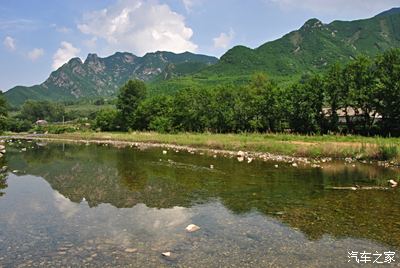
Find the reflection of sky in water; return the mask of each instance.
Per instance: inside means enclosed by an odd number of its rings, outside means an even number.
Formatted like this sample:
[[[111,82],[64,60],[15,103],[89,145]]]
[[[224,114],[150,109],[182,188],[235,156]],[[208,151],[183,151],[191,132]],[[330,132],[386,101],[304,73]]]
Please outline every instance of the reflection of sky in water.
[[[318,240],[310,241],[298,230],[293,229],[270,217],[254,212],[238,215],[232,213],[217,200],[190,208],[176,207],[164,209],[150,208],[143,204],[138,204],[131,208],[116,208],[108,204],[103,204],[90,208],[86,202],[74,203],[50,187],[48,183],[40,177],[26,176],[19,177],[10,174],[8,179],[9,187],[5,190],[6,194],[0,200],[0,237],[2,246],[0,247],[1,263],[12,266],[25,263],[31,260],[37,264],[43,263],[49,266],[56,266],[63,261],[78,264],[85,261],[99,267],[104,263],[123,266],[134,263],[135,267],[172,265],[179,264],[183,266],[213,267],[237,265],[262,266],[322,266],[331,265],[339,267],[347,263],[347,250],[361,250],[382,251],[386,249],[370,241],[350,238],[336,239],[326,235]],[[189,223],[194,223],[202,227],[199,232],[188,234],[184,230]],[[164,251],[172,251],[176,258],[168,262],[159,255]],[[127,248],[138,248],[138,253],[128,254],[123,250]],[[65,246],[68,250],[60,251]]]

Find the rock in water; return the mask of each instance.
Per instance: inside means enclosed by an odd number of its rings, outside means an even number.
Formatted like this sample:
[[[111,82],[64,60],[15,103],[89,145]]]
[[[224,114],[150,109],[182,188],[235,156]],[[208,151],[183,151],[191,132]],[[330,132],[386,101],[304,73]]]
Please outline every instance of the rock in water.
[[[167,153],[167,151],[165,150],[163,150],[163,154],[166,155]]]
[[[171,257],[171,252],[164,252],[163,251],[162,256],[167,257]]]
[[[200,227],[194,224],[191,224],[186,227],[186,231],[191,232],[195,232],[201,229],[200,228]]]
[[[214,165],[210,165],[210,169],[214,169]]]
[[[137,252],[137,249],[135,248],[127,248],[126,247],[125,252],[129,253],[133,253]]]
[[[242,151],[238,151],[237,156],[238,157],[245,157],[245,153]]]
[[[298,164],[297,163],[293,163],[292,166],[294,167],[298,167]]]
[[[388,181],[391,186],[392,188],[393,186],[393,188],[398,186],[398,182],[397,182],[394,180],[390,180]]]

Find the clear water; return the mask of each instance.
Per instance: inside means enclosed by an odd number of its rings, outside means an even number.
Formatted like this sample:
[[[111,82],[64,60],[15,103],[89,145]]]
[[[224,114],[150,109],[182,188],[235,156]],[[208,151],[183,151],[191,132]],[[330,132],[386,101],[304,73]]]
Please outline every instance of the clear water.
[[[348,251],[384,252],[395,251],[400,262],[400,191],[367,190],[353,191],[326,189],[332,186],[385,186],[387,179],[399,177],[398,170],[362,164],[356,166],[333,163],[326,164],[323,169],[304,167],[295,168],[288,164],[268,162],[257,161],[240,163],[234,159],[170,151],[165,155],[158,149],[117,148],[99,145],[89,145],[20,143],[16,141],[8,145],[6,157],[1,160],[11,170],[0,183],[0,267],[75,267],[79,266],[98,267],[336,267],[360,266],[348,258]],[[192,234],[185,231],[185,227],[192,223],[202,228]],[[162,257],[161,252],[171,252],[171,257]]]

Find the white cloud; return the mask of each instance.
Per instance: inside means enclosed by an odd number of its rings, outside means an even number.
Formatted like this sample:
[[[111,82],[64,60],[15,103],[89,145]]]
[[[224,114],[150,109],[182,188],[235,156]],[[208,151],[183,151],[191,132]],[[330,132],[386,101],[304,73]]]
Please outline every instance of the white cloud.
[[[54,70],[60,67],[65,63],[69,61],[72,57],[77,57],[80,51],[80,49],[75,47],[70,43],[63,41],[62,43],[61,41],[61,46],[56,52],[53,56],[53,62],[52,66]]]
[[[399,5],[399,0],[354,0],[350,1],[346,0],[304,0],[300,1],[296,0],[265,0],[265,1],[279,5],[282,9],[295,10],[299,9],[308,10],[317,13],[321,13],[330,15],[361,16],[372,16],[382,11],[390,8]]]
[[[175,52],[196,51],[197,47],[191,40],[193,33],[192,29],[186,26],[184,16],[172,11],[168,5],[162,4],[152,1],[130,0],[119,0],[116,4],[104,9],[85,14],[81,23],[78,24],[78,28],[81,32],[106,41],[108,45],[108,54],[117,51],[131,51],[140,55],[150,51],[163,50]]]
[[[3,42],[4,46],[9,50],[11,51],[15,51],[16,49],[15,39],[9,36],[6,36]]]
[[[197,2],[196,0],[182,0],[182,4],[183,4],[187,12],[191,12],[194,5],[198,3]]]
[[[37,60],[39,58],[44,55],[44,50],[41,48],[34,48],[33,50],[28,53],[28,58],[33,61]]]
[[[221,48],[226,49],[231,43],[235,35],[233,29],[230,29],[229,33],[222,33],[217,37],[213,39],[215,49],[216,48]]]

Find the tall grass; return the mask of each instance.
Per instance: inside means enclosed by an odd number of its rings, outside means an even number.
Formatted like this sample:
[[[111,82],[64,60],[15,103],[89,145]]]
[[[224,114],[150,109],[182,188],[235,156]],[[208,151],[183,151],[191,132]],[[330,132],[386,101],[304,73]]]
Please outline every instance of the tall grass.
[[[385,160],[385,161],[397,159],[399,157],[399,153],[398,146],[394,144],[380,144],[378,148],[378,153],[377,158],[380,160]]]

